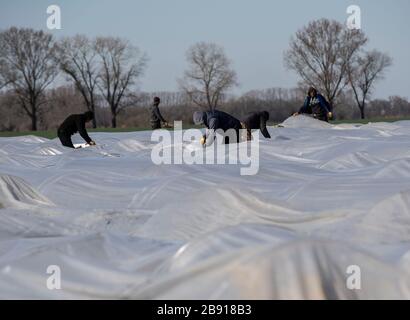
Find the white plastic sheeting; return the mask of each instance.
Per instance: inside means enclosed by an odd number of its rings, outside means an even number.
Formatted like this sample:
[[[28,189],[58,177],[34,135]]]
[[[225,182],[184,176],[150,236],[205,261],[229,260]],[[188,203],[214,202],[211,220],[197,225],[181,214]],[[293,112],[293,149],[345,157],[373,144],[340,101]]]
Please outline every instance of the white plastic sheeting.
[[[97,147],[73,150],[61,147],[59,141],[32,137],[0,138],[0,298],[89,299],[109,298],[144,299],[375,299],[410,299],[410,122],[334,126],[301,116],[289,119],[282,124],[283,128],[270,128],[272,140],[260,140],[260,172],[254,176],[240,176],[240,165],[154,165],[151,160],[151,132],[119,133],[91,133],[92,138],[98,143]],[[61,290],[48,290],[46,269],[51,264],[61,268]],[[361,278],[361,290],[350,290],[347,286],[349,266],[359,266]],[[74,136],[74,142],[81,143],[81,137]],[[196,148],[187,143],[185,147]]]

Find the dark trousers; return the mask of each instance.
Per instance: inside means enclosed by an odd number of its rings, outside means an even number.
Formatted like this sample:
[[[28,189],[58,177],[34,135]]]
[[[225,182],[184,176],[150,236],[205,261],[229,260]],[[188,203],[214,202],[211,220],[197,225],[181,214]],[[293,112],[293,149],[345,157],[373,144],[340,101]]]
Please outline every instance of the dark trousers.
[[[224,138],[224,144],[228,144],[239,143],[240,141],[240,129],[238,128],[233,129],[236,131],[236,135],[235,137],[231,137],[228,135],[227,134]]]
[[[71,135],[61,131],[58,131],[58,136],[63,146],[71,148],[75,148],[73,144],[71,139]]]
[[[152,130],[161,129],[161,122],[159,121],[157,122],[151,122],[151,124]]]
[[[329,118],[328,118],[327,114],[313,114],[313,117],[318,120],[326,122],[329,122]]]
[[[242,122],[241,123],[241,129],[247,130],[246,131],[246,141],[252,141],[252,129],[246,124]],[[241,138],[243,141],[245,137],[241,137]]]

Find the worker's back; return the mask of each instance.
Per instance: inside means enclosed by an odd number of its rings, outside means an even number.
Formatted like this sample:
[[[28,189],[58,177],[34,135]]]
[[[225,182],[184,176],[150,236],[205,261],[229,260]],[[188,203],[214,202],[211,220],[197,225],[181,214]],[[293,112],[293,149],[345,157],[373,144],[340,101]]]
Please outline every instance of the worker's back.
[[[58,130],[67,134],[72,135],[76,133],[85,127],[86,120],[84,114],[73,114],[66,118],[60,126]]]
[[[212,111],[206,112],[206,118],[207,122],[206,125],[211,129],[221,129],[225,131],[231,129],[239,129],[241,128],[241,124],[239,120],[232,116],[222,111],[216,110]],[[216,128],[212,127],[211,123],[216,123],[217,127]]]

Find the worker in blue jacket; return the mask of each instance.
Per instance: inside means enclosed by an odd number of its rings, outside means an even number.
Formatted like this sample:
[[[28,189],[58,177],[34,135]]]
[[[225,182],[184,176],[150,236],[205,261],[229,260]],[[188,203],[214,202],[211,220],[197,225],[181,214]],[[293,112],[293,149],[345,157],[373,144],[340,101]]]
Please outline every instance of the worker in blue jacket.
[[[209,146],[214,142],[216,130],[222,130],[225,132],[228,130],[232,129],[236,132],[236,136],[234,139],[230,139],[229,135],[226,135],[224,140],[225,144],[236,143],[240,142],[240,129],[243,129],[240,121],[234,117],[222,111],[214,110],[213,111],[203,112],[195,112],[193,116],[193,120],[196,125],[205,125],[208,130],[201,140],[201,143],[204,147]]]
[[[322,95],[318,93],[318,91],[314,87],[310,87],[308,91],[308,95],[305,100],[304,104],[297,113],[294,114],[294,116],[301,114],[311,114],[315,118],[319,120],[328,122],[331,117],[332,119],[332,114],[330,105]]]

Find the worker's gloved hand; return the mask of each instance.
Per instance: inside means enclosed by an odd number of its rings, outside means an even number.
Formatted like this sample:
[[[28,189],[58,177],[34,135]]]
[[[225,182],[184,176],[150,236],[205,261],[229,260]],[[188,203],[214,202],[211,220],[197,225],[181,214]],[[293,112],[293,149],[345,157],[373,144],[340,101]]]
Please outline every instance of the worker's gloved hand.
[[[328,118],[331,119],[333,118],[333,113],[332,112],[328,112]]]
[[[299,112],[295,112],[293,115],[293,116],[297,116],[300,115]]]
[[[200,141],[201,145],[204,146],[205,146],[206,142],[206,138],[204,137],[202,137]]]
[[[95,146],[97,144],[93,141],[90,141],[88,144],[91,146]]]

